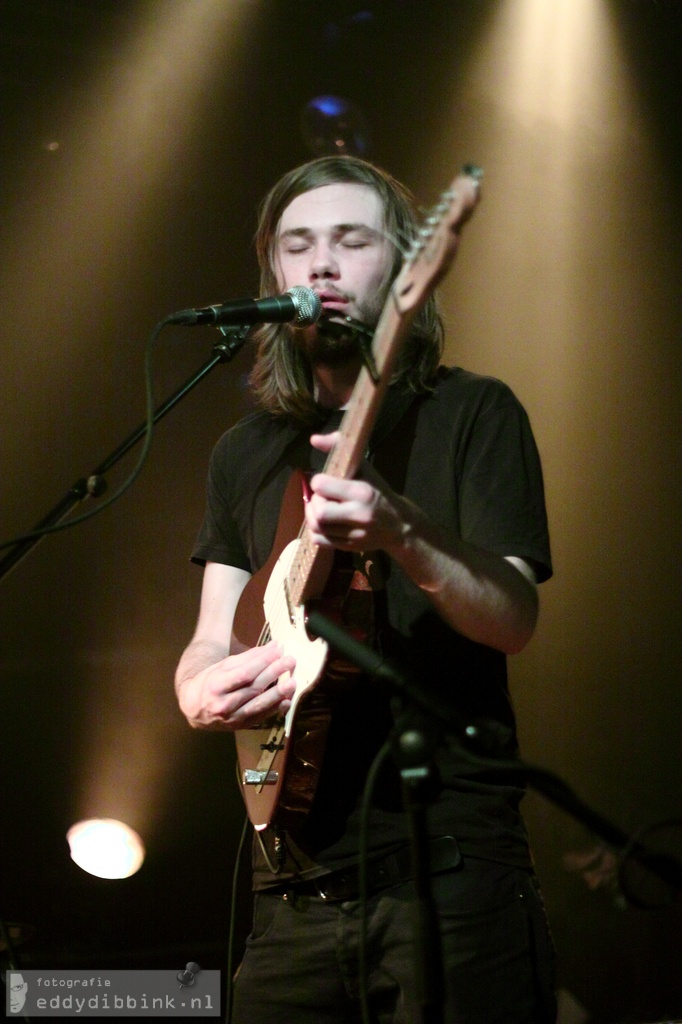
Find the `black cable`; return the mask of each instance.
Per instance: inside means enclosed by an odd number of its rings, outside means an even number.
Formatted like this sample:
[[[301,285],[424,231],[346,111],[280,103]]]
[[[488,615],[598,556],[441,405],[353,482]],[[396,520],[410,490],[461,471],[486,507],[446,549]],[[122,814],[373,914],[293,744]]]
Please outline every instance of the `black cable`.
[[[152,441],[154,421],[153,375],[152,360],[154,346],[161,331],[169,321],[169,317],[154,326],[145,348],[144,367],[145,397],[146,404],[144,443],[136,464],[129,476],[118,489],[105,500],[77,517],[37,529],[1,543],[0,550],[48,535],[74,526],[98,514],[118,500],[132,485],[139,475],[147,459]],[[88,493],[87,488],[79,498],[87,497]]]
[[[359,840],[359,862],[358,867],[360,911],[360,931],[358,951],[358,965],[361,1012],[363,1024],[371,1024],[369,1010],[367,960],[368,904],[369,899],[367,875],[369,824],[372,798],[378,775],[387,759],[392,753],[391,743],[387,741],[380,749],[370,767],[364,787],[361,805]]]
[[[245,816],[244,822],[235,860],[232,882],[232,890],[230,904],[227,958],[227,972],[225,1002],[225,1024],[231,1024],[232,1012],[234,937],[236,922],[236,915],[238,878],[246,837],[248,833],[249,819]]]

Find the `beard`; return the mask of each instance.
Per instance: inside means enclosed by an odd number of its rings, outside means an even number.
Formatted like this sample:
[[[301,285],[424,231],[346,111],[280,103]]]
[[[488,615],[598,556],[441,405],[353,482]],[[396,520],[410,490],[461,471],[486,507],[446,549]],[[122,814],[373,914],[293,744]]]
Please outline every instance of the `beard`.
[[[350,325],[342,321],[334,320],[330,318],[315,325],[307,330],[299,332],[301,345],[311,365],[322,365],[332,367],[339,367],[348,365],[357,361],[361,353],[359,343],[358,332]]]
[[[350,365],[362,359],[361,340],[371,339],[384,305],[384,295],[378,295],[359,306],[359,319],[346,318],[332,310],[330,316],[324,316],[315,324],[310,327],[292,331],[296,342],[305,353],[312,366],[318,365],[336,368]]]

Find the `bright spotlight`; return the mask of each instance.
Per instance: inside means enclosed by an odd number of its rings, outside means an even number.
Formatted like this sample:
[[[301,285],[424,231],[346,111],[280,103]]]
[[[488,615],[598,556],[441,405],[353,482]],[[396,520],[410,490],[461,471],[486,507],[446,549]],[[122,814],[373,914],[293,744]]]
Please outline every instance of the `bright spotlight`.
[[[122,822],[111,819],[91,819],[78,822],[69,829],[67,836],[72,858],[77,865],[89,873],[102,878],[126,878],[134,874],[140,867],[143,862],[145,854],[144,846],[140,837],[136,832]]]

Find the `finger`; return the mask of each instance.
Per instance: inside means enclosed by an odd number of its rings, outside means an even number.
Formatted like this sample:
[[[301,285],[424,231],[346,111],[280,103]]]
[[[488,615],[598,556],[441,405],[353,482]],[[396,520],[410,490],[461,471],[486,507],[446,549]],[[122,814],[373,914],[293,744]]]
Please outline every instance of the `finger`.
[[[215,695],[211,711],[229,725],[235,727],[246,718],[258,715],[262,718],[275,713],[284,700],[288,701],[292,695],[292,688],[284,681],[280,682],[279,678],[271,679],[269,673],[264,673],[250,685],[224,691]],[[283,674],[288,676],[288,669]]]
[[[259,694],[272,688],[276,688],[279,684],[284,685],[295,666],[295,659],[290,656],[282,656],[265,666],[249,685],[242,687],[245,694],[250,691],[255,694]],[[238,689],[232,692],[239,693]]]
[[[314,543],[320,547],[331,548],[337,548],[365,550],[367,546],[367,530],[363,527],[350,528],[344,525],[324,527],[324,533],[321,527],[309,530]]]
[[[233,655],[229,655],[221,662],[217,664],[229,671],[232,668],[246,668],[253,663],[264,664],[282,655],[282,651],[276,640],[271,640],[264,644],[252,647]]]
[[[310,440],[311,445],[317,449],[324,452],[329,452],[338,442],[340,435],[339,431],[335,431],[327,434],[315,434],[311,435]]]
[[[230,707],[223,716],[227,725],[233,728],[243,728],[251,724],[260,722],[279,713],[285,713],[291,705],[296,686],[294,680],[287,677],[265,691],[246,700],[238,706]]]
[[[214,688],[226,692],[251,685],[260,690],[273,683],[281,674],[292,669],[295,663],[293,658],[283,656],[281,649],[274,640],[266,645],[250,649],[237,655],[228,657],[216,665],[212,681]]]
[[[266,717],[279,711],[283,700],[289,700],[292,694],[292,687],[286,684],[294,665],[294,658],[280,658],[264,669],[255,679],[251,678],[241,682],[234,672],[217,673],[210,681],[206,710],[210,718],[223,723],[224,728],[240,728],[239,723],[247,717],[250,712],[242,709],[251,707],[256,700],[254,714]]]
[[[314,475],[311,481],[311,488],[313,495],[317,494],[326,499],[339,502],[357,502],[361,504],[373,504],[378,496],[378,492],[369,482],[361,480],[348,480],[322,473]]]
[[[322,503],[318,508],[314,508],[309,505],[305,511],[306,524],[314,542],[318,544],[327,544],[333,540],[343,538],[348,532],[350,525],[346,520],[345,514],[338,506],[327,508],[328,503]]]
[[[355,538],[365,533],[370,528],[375,516],[375,505],[353,501],[337,502],[318,497],[309,502],[305,511],[306,523],[312,533],[323,533],[328,536],[345,536],[351,533]],[[352,531],[360,531],[354,535]]]

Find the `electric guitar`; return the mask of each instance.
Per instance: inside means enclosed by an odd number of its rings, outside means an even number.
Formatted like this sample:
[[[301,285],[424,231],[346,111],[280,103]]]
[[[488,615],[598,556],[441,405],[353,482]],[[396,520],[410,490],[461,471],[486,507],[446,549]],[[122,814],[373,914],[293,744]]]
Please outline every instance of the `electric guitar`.
[[[303,496],[300,475],[293,473],[285,493],[272,552],[266,564],[251,578],[242,594],[235,613],[232,637],[244,649],[277,640],[284,652],[295,656],[296,689],[287,715],[275,717],[256,727],[235,732],[240,785],[250,820],[257,831],[269,828],[290,829],[307,814],[314,796],[322,760],[330,710],[322,683],[329,648],[323,639],[310,637],[306,628],[306,603],[322,595],[332,567],[335,551],[315,545],[303,520]],[[373,340],[370,356],[361,370],[341,424],[339,441],[327,457],[323,472],[346,479],[353,478],[362,460],[403,341],[418,310],[449,268],[458,247],[460,229],[469,218],[478,200],[480,170],[467,165],[451,184],[422,225],[389,292]]]

